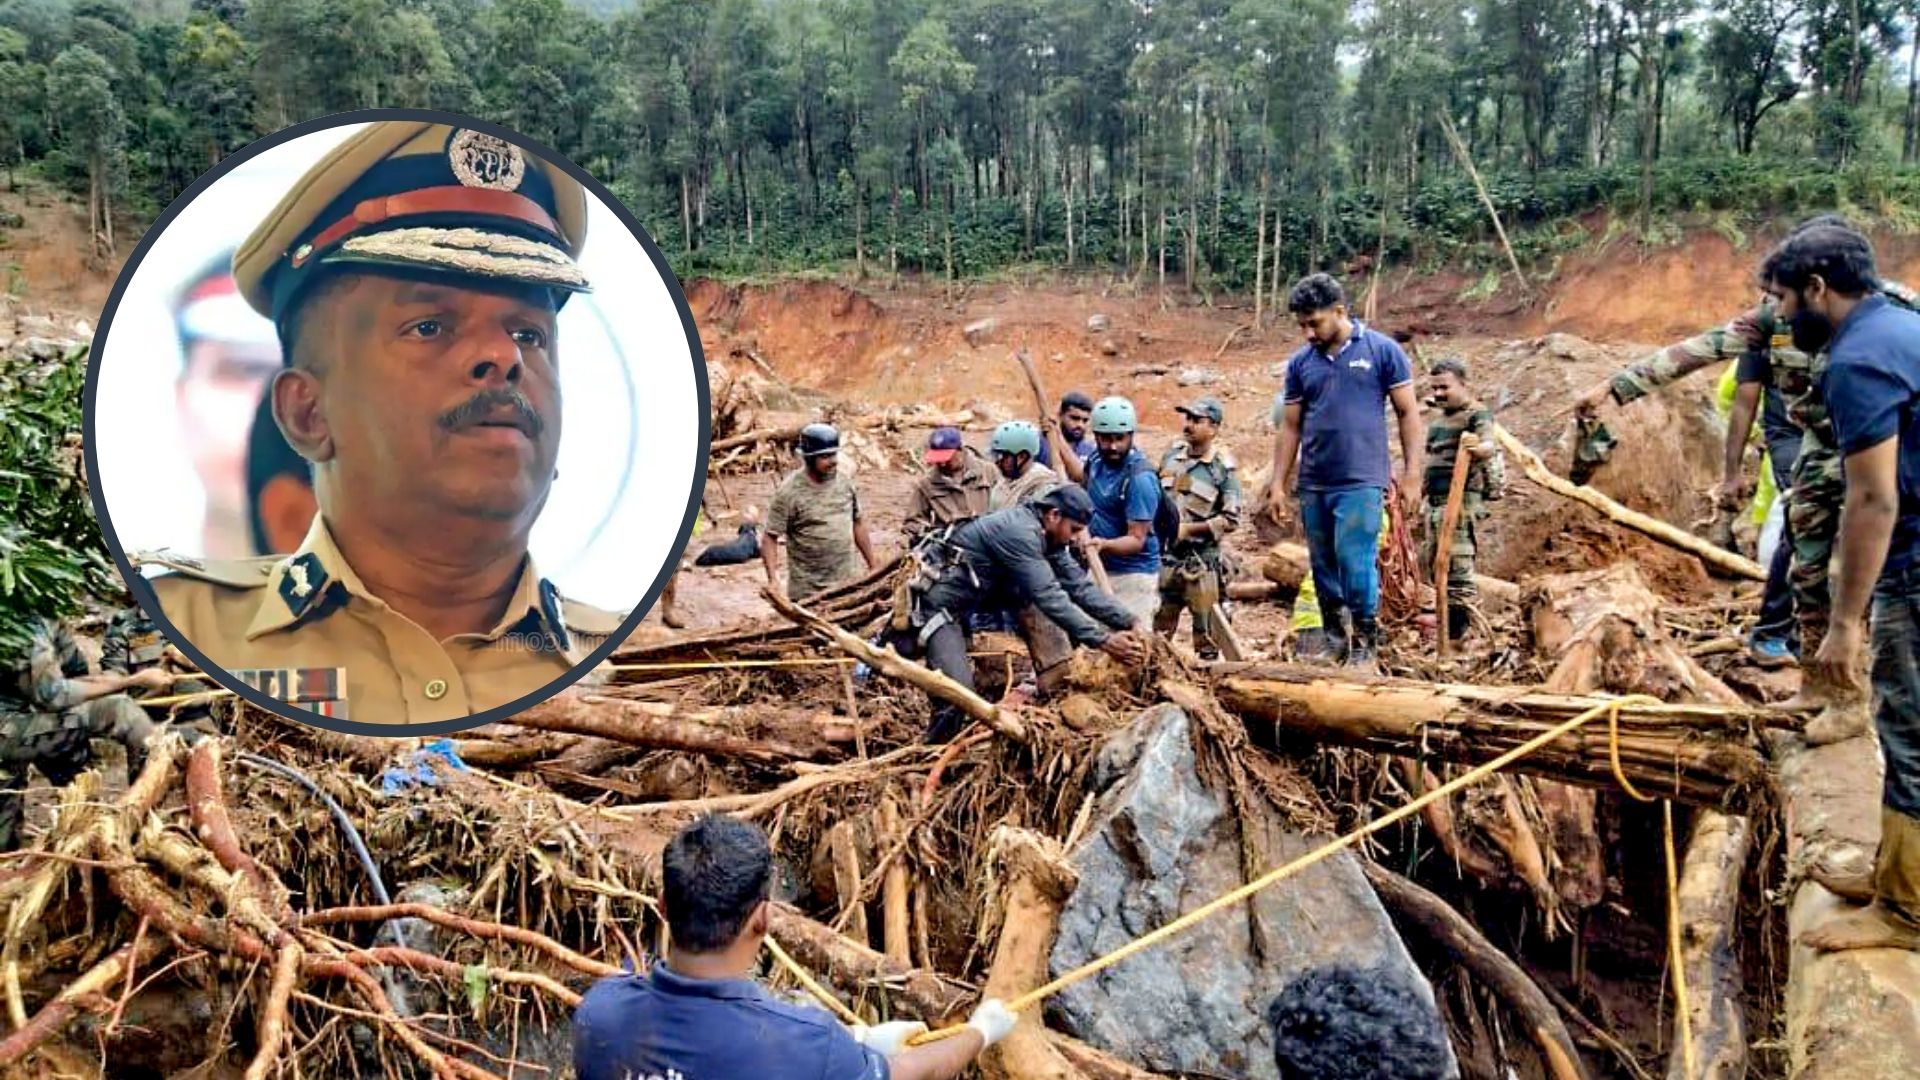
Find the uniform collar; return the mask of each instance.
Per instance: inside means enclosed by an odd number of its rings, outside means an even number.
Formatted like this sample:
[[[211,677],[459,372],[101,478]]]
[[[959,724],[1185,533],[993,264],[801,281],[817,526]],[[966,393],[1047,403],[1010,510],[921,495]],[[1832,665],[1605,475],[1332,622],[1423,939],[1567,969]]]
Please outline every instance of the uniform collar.
[[[1196,454],[1189,441],[1182,439],[1177,444],[1177,451],[1180,456],[1195,462],[1205,464],[1212,464],[1218,453],[1218,441],[1209,444],[1208,450],[1204,455]]]
[[[316,515],[305,539],[295,552],[273,565],[267,581],[266,594],[245,634],[248,640],[292,626],[308,618],[319,618],[353,599],[385,609],[386,602],[370,593],[338,548],[322,515]],[[573,643],[561,613],[559,595],[553,585],[540,577],[530,555],[526,558],[511,598],[499,622],[488,633],[459,636],[489,643],[516,629],[533,628],[545,634],[558,651],[573,654]]]

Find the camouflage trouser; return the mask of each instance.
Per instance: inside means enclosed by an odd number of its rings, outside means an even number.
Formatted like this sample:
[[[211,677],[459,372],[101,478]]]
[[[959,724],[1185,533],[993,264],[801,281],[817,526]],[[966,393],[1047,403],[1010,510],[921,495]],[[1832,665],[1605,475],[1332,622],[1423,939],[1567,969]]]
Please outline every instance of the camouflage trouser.
[[[1876,587],[1872,613],[1872,683],[1876,698],[1875,719],[1885,765],[1883,784],[1883,806],[1911,818],[1920,818],[1920,566],[1885,575]]]
[[[18,843],[18,828],[24,812],[24,791],[29,780],[29,766],[36,766],[58,787],[69,783],[92,762],[92,739],[109,739],[121,743],[126,749],[130,779],[145,765],[145,740],[156,728],[143,709],[125,694],[106,696],[57,714],[33,714],[5,719],[11,730],[0,734],[0,851],[12,850]]]
[[[1461,509],[1450,548],[1447,581],[1449,601],[1471,603],[1477,595],[1475,583],[1476,522],[1484,513],[1483,499],[1478,493],[1466,492],[1463,497]],[[1431,503],[1427,504],[1420,556],[1422,570],[1431,574],[1438,549],[1438,537],[1444,521],[1444,506]]]
[[[1213,630],[1213,614],[1221,596],[1221,573],[1217,553],[1211,557],[1190,557],[1163,565],[1159,578],[1160,602],[1154,617],[1154,632],[1170,637],[1177,631],[1182,611],[1191,610],[1193,615],[1193,635],[1196,652],[1206,659],[1218,654],[1218,649]]]
[[[1827,628],[1831,603],[1829,576],[1845,494],[1842,456],[1810,433],[1803,441],[1801,452],[1795,464],[1792,487],[1788,495],[1787,520],[1793,554],[1789,574],[1800,631],[1802,656],[1810,659],[1817,651]]]

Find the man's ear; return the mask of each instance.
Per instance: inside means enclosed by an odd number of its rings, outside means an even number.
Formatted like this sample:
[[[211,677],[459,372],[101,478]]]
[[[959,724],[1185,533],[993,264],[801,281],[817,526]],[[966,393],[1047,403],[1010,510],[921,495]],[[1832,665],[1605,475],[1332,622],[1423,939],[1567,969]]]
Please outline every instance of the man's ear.
[[[763,900],[755,908],[749,917],[746,928],[748,932],[756,937],[767,937],[770,933],[771,901]]]
[[[274,417],[289,445],[304,458],[317,464],[329,461],[335,456],[332,435],[322,399],[320,379],[311,372],[295,368],[278,373],[270,387]]]

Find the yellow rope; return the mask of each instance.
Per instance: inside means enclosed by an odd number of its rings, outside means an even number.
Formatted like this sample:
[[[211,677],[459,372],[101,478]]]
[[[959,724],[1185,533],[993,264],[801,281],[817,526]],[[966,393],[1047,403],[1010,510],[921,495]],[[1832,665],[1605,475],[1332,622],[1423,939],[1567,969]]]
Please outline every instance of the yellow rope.
[[[1008,1010],[1018,1014],[1043,1000],[1173,936],[1220,911],[1234,905],[1310,867],[1438,801],[1526,757],[1604,713],[1616,718],[1618,710],[1630,704],[1661,704],[1660,700],[1646,695],[1634,695],[1603,702],[1392,811],[1188,913],[1007,1003]],[[921,1045],[960,1034],[965,1024],[923,1034],[909,1041],[910,1045]],[[1617,730],[1617,725],[1610,722],[1610,730]]]
[[[774,959],[814,997],[850,1025],[864,1024],[860,1017],[824,988],[775,941],[770,933],[764,940],[767,949]]]
[[[609,670],[616,672],[634,672],[752,668],[766,667],[775,668],[818,666],[852,666],[863,662],[855,657],[842,656],[838,657],[821,657],[662,662],[609,665]],[[1000,656],[1010,657],[1014,654],[1009,650],[969,652],[970,657],[980,658]]]
[[[1691,1036],[1690,1006],[1685,976],[1679,905],[1677,861],[1671,800],[1663,801],[1663,815],[1668,905],[1668,935],[1669,959],[1675,996],[1675,1020],[1677,1035],[1681,1043],[1683,1063],[1683,1080],[1692,1080],[1696,1076],[1695,1051]]]

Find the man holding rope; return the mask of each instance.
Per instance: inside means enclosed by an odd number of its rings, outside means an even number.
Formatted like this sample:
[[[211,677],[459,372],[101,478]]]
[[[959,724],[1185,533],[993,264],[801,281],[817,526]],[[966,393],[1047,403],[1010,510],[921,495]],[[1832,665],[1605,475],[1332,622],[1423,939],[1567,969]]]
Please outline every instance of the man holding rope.
[[[899,1021],[849,1030],[821,1009],[787,1004],[751,978],[769,931],[772,858],[766,835],[751,824],[711,814],[680,831],[664,849],[661,903],[670,934],[670,952],[646,974],[618,974],[601,979],[586,993],[573,1019],[574,1063],[579,1080],[713,1080],[737,1077],[777,1080],[941,1080],[963,1073],[984,1049],[1002,1040],[1017,1025],[1017,1016],[996,998],[981,1002],[959,1035],[910,1048],[907,1040],[928,1030],[923,1023]]]

